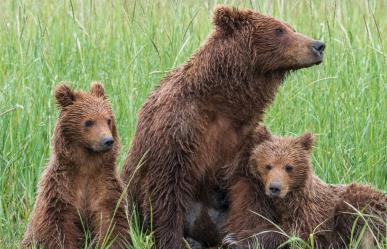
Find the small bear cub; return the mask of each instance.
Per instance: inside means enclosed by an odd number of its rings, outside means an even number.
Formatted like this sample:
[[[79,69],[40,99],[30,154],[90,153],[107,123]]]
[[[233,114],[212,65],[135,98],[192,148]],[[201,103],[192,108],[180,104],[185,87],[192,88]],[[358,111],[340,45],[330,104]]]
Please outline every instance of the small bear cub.
[[[91,235],[91,245],[96,248],[103,248],[108,245],[112,248],[124,248],[128,245],[129,229],[124,203],[121,196],[123,188],[116,169],[116,159],[119,148],[119,141],[113,112],[101,83],[92,83],[91,92],[76,92],[63,83],[55,89],[55,97],[60,110],[60,114],[55,130],[52,143],[53,149],[52,155],[39,183],[35,205],[22,243],[22,247],[34,247],[51,249],[58,248],[75,249],[83,247],[86,243],[84,231],[89,230]]]
[[[248,196],[242,202],[248,203],[254,200],[263,203],[270,203],[271,207],[265,207],[275,211],[276,223],[283,231],[278,230],[277,226],[262,226],[262,224],[256,224],[257,228],[262,227],[261,231],[256,229],[250,235],[255,236],[261,245],[273,245],[272,237],[264,236],[266,230],[277,230],[278,234],[296,235],[303,240],[313,243],[315,248],[346,248],[352,240],[359,239],[359,248],[372,248],[385,234],[387,215],[387,195],[368,186],[355,183],[347,185],[334,185],[326,183],[313,174],[311,163],[311,155],[314,138],[311,133],[306,133],[298,137],[285,137],[273,136],[263,126],[256,130],[258,143],[254,147],[250,156],[249,169],[251,178],[264,194],[254,193],[244,193],[242,189],[253,189],[251,188],[239,188],[238,196]],[[284,236],[277,236],[281,241],[276,241],[277,245],[286,242],[288,238]],[[242,211],[230,209],[230,216]],[[266,196],[267,201],[250,196]],[[246,227],[251,227],[251,221],[245,220]],[[358,212],[363,213],[363,217],[359,217]],[[236,195],[231,192],[231,197]],[[230,199],[231,204],[234,199]]]

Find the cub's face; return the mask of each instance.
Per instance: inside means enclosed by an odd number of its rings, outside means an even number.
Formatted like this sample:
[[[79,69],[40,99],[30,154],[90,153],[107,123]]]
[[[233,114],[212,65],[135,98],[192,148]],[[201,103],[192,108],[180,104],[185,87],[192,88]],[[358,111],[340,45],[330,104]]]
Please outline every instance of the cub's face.
[[[254,59],[254,62],[259,69],[264,71],[289,70],[293,70],[308,67],[322,62],[325,45],[322,41],[315,40],[295,31],[291,26],[283,22],[268,16],[265,16],[259,13],[248,10],[239,10],[223,6],[215,9],[214,22],[220,30],[224,32],[230,36],[234,35],[237,39],[249,41],[247,42],[240,42],[244,50],[248,51],[248,56]]]
[[[251,170],[253,174],[259,176],[263,183],[266,195],[275,198],[283,198],[290,192],[303,188],[306,180],[311,173],[310,162],[310,155],[313,142],[313,138],[311,134],[307,133],[299,137],[277,137],[270,135],[265,129],[266,133],[261,139],[261,143],[254,148],[251,158]]]
[[[56,90],[55,95],[61,110],[59,123],[62,135],[75,146],[79,146],[86,149],[91,152],[106,152],[112,149],[116,141],[117,137],[114,118],[110,104],[105,96],[103,86],[100,84],[96,83],[92,85],[90,93],[80,92],[73,92],[67,85],[60,85]]]

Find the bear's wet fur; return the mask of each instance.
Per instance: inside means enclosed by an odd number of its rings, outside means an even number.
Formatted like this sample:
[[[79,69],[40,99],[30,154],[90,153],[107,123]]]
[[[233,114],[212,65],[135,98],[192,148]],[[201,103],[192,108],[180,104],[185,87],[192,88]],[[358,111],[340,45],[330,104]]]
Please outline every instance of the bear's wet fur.
[[[369,186],[354,183],[347,185],[332,185],[324,182],[314,175],[310,161],[313,142],[313,134],[307,133],[298,137],[280,137],[271,135],[264,127],[258,127],[255,136],[256,146],[253,147],[245,176],[237,178],[230,191],[230,199],[231,207],[227,230],[232,235],[227,237],[226,243],[233,244],[235,248],[246,248],[256,240],[261,244],[262,248],[275,248],[287,241],[286,237],[274,224],[279,226],[287,235],[295,235],[306,241],[314,234],[315,248],[344,248],[349,245],[350,238],[356,239],[364,228],[365,233],[360,242],[362,249],[375,244],[373,234],[377,238],[385,236],[387,216],[387,195]],[[359,218],[356,212],[364,212],[364,218]],[[363,228],[367,220],[369,227]],[[265,216],[267,220],[261,216]]]
[[[22,243],[22,247],[34,247],[52,249],[62,248],[71,249],[81,248],[85,241],[84,227],[90,228],[93,245],[98,248],[111,243],[111,248],[124,248],[129,239],[129,228],[124,203],[122,199],[123,186],[116,169],[116,159],[119,148],[119,141],[113,112],[102,85],[94,82],[91,87],[91,92],[75,92],[65,84],[59,85],[54,92],[60,111],[52,142],[53,148],[50,160],[44,171],[39,183],[35,205]]]
[[[215,9],[213,20],[215,29],[200,49],[184,64],[168,73],[148,98],[139,112],[136,132],[123,167],[122,178],[126,184],[130,183],[128,197],[137,206],[142,220],[150,227],[154,228],[156,247],[162,249],[174,249],[183,248],[184,222],[189,205],[203,185],[208,183],[222,185],[223,167],[232,161],[248,135],[262,118],[265,110],[272,102],[287,73],[291,71],[321,63],[323,55],[324,44],[297,33],[285,23],[253,11],[220,6]]]

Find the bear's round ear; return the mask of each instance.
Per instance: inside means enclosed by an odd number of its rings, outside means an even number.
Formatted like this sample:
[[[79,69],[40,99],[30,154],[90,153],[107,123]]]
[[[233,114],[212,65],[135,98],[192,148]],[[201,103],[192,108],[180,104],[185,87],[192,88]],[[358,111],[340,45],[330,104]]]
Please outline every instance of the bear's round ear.
[[[295,142],[301,145],[302,148],[307,151],[311,151],[312,147],[314,143],[314,135],[312,133],[308,132],[296,138]]]
[[[255,142],[257,143],[261,143],[265,141],[270,140],[272,136],[270,132],[268,131],[266,127],[262,125],[258,125],[255,129],[255,135],[254,133],[255,138]]]
[[[72,90],[67,84],[63,83],[62,83],[58,85],[55,90],[55,97],[58,105],[63,108],[64,107],[71,105],[75,100],[75,94]]]
[[[97,97],[106,98],[104,89],[103,85],[99,82],[92,82],[91,85],[91,94]]]
[[[238,29],[247,21],[250,16],[252,12],[249,10],[239,10],[236,8],[231,8],[226,6],[220,5],[215,7],[213,14],[213,21],[214,25],[218,28],[218,30],[222,31],[227,34],[231,33],[237,29]]]

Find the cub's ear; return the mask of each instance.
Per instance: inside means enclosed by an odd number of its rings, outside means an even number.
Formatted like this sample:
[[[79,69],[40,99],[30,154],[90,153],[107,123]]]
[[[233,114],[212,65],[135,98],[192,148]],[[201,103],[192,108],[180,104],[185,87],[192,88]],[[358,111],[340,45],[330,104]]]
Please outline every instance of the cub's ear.
[[[238,29],[246,22],[251,15],[252,12],[249,10],[239,10],[236,8],[231,8],[226,6],[220,5],[216,7],[215,6],[213,17],[213,22],[217,29],[224,32],[224,33],[229,34]]]
[[[67,85],[64,83],[62,83],[56,87],[55,92],[55,96],[57,104],[62,108],[67,106],[72,105],[75,100],[75,94],[71,88]]]
[[[103,85],[99,82],[92,82],[91,85],[91,94],[97,97],[106,98],[104,89]]]
[[[314,143],[314,136],[313,134],[308,132],[309,133],[306,133],[301,136],[296,138],[296,143],[300,144],[304,150],[309,151],[311,151],[312,147]]]
[[[270,140],[272,136],[270,132],[269,132],[265,126],[260,125],[255,128],[255,135],[254,133],[255,138],[255,142],[257,143],[261,143],[265,141]]]

